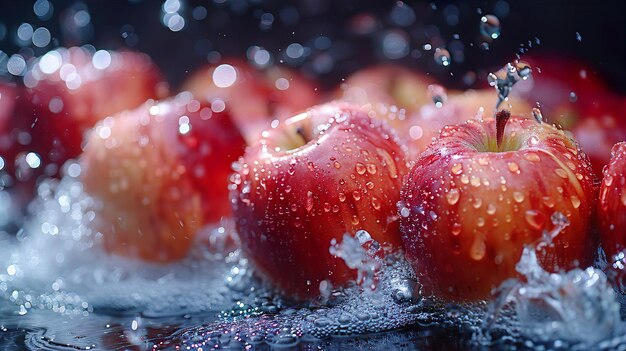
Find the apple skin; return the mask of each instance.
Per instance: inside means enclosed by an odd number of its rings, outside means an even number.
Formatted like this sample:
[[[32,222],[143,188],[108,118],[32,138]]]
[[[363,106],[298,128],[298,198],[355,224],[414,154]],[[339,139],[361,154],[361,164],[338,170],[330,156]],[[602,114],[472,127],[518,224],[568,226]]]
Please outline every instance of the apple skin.
[[[608,259],[611,260],[613,256],[623,251],[626,247],[626,142],[615,144],[611,152],[612,156],[610,162],[603,172],[603,180],[601,185],[598,209],[598,220],[600,231],[601,242]]]
[[[594,171],[597,175],[601,175],[605,166],[609,164],[611,155],[611,150],[614,144],[626,140],[626,97],[619,96],[611,93],[605,93],[600,97],[595,98],[593,103],[589,104],[578,113],[579,118],[571,128],[573,134],[579,142],[582,148],[589,157],[593,166]]]
[[[165,96],[168,92],[167,84],[163,82],[161,73],[146,54],[127,51],[100,51],[95,58],[91,51],[81,47],[56,49],[39,58],[24,77],[25,88],[23,102],[20,106],[20,112],[14,120],[13,127],[18,130],[30,132],[32,140],[31,144],[20,147],[20,151],[34,151],[41,156],[43,166],[48,168],[47,176],[56,175],[56,171],[69,159],[75,158],[81,153],[84,133],[101,119],[114,113],[138,106],[149,98],[157,98]],[[98,62],[98,57],[108,56],[110,62],[105,66],[106,60]]]
[[[203,67],[190,76],[185,82],[182,89],[190,92],[199,99],[203,99],[210,102],[217,100],[222,100],[230,111],[235,122],[250,145],[260,139],[260,133],[269,127],[270,123],[273,119],[285,119],[319,102],[319,97],[313,81],[307,79],[293,71],[279,66],[273,66],[265,70],[256,69],[243,60],[232,58],[222,59],[218,64]],[[235,72],[233,79],[226,84],[222,83],[216,84],[215,77],[215,69],[222,69],[227,66],[230,71],[221,72]],[[282,78],[288,81],[288,85],[284,86],[284,81],[278,81]],[[232,73],[222,73],[227,75]]]
[[[161,102],[148,101],[135,110],[125,111],[103,120],[94,128],[82,157],[82,178],[86,191],[102,202],[102,207],[97,209],[99,214],[98,229],[103,235],[105,249],[109,252],[148,261],[167,262],[183,258],[187,253],[197,231],[207,224],[219,221],[222,217],[230,215],[230,205],[228,197],[228,178],[231,172],[231,164],[244,154],[245,142],[227,112],[213,112],[210,107],[183,95]]]
[[[496,152],[496,122],[491,118],[480,121],[471,120],[461,125],[444,127],[437,139],[419,158],[405,180],[402,190],[401,229],[406,256],[411,263],[426,293],[454,301],[470,301],[488,298],[492,289],[508,278],[516,276],[515,265],[520,259],[523,247],[542,238],[542,232],[553,228],[550,218],[554,212],[562,212],[571,223],[539,257],[543,267],[551,271],[556,271],[590,263],[593,252],[590,231],[591,216],[596,206],[596,188],[588,159],[578,148],[577,144],[562,131],[545,123],[541,124],[532,119],[512,117],[506,126],[503,144],[503,152]]]
[[[261,140],[247,150],[231,180],[231,198],[236,226],[244,251],[260,272],[267,277],[285,294],[296,299],[306,299],[319,295],[319,283],[327,279],[334,285],[340,285],[355,277],[353,273],[341,259],[329,253],[331,239],[341,240],[345,232],[353,234],[360,229],[368,231],[372,238],[389,250],[400,246],[396,209],[402,178],[407,170],[403,150],[394,135],[383,122],[367,117],[367,111],[345,103],[330,103],[314,107],[281,123],[277,127],[266,132]],[[306,139],[298,134],[298,129],[305,135]]]

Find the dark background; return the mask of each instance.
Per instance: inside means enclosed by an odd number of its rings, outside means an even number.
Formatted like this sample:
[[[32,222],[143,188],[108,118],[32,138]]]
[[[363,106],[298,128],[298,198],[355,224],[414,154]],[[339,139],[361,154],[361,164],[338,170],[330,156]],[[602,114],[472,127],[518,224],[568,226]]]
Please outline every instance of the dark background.
[[[462,80],[472,70],[483,80],[487,71],[511,61],[523,49],[533,54],[541,52],[560,52],[569,57],[577,57],[591,64],[609,83],[614,90],[626,94],[626,4],[622,1],[480,1],[406,2],[415,15],[413,21],[394,21],[390,14],[393,7],[399,4],[394,1],[321,0],[271,1],[251,0],[181,0],[182,5],[178,13],[185,18],[186,24],[180,32],[173,32],[162,23],[164,1],[154,0],[109,1],[103,0],[81,1],[51,0],[53,12],[43,19],[34,14],[33,1],[3,0],[0,9],[0,21],[6,30],[0,45],[0,49],[9,55],[19,53],[26,58],[39,55],[57,46],[92,44],[97,48],[114,49],[126,46],[150,54],[175,87],[192,71],[204,63],[218,59],[219,55],[244,57],[248,48],[254,44],[263,47],[273,54],[275,63],[284,57],[285,48],[294,41],[310,48],[308,55],[297,60],[285,60],[285,64],[298,68],[307,75],[319,77],[323,86],[330,87],[352,72],[371,63],[393,61],[431,73],[456,88],[470,87],[471,80]],[[383,55],[381,47],[384,35],[389,29],[409,37],[410,53],[402,58],[392,61]],[[42,49],[16,39],[16,30],[21,23],[28,23],[35,27],[45,26],[52,34],[52,43]],[[481,39],[479,28],[481,14],[496,14],[501,21],[502,35],[490,44],[490,50],[480,48]],[[354,19],[361,14],[376,19],[376,30],[367,34],[355,34]],[[452,65],[441,68],[433,59],[434,47],[446,47],[452,54]],[[71,17],[81,10],[87,11],[91,21],[81,28],[71,28]],[[327,37],[333,44],[329,47],[315,48],[315,40],[321,36]],[[433,49],[429,51],[422,49],[425,43],[432,43]],[[272,25],[262,24],[269,17],[273,17]],[[194,10],[198,19],[206,11],[206,18],[199,20],[194,19]],[[577,31],[582,39],[577,40]]]

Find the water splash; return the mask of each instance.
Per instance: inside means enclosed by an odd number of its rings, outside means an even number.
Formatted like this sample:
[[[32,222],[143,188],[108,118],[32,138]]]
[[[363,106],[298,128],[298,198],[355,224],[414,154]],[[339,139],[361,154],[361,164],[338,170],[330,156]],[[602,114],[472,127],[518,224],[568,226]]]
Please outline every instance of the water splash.
[[[507,65],[495,73],[489,73],[488,78],[489,85],[496,89],[498,96],[498,100],[495,109],[497,110],[503,101],[506,101],[514,85],[519,81],[528,79],[532,73],[532,69],[530,65],[522,61],[517,61],[512,63],[507,63]]]
[[[496,291],[495,298],[489,307],[478,340],[483,343],[493,342],[491,335],[492,330],[497,329],[497,321],[501,319],[511,334],[521,336],[535,343],[558,342],[562,345],[580,345],[588,347],[615,337],[624,326],[620,318],[620,306],[604,272],[594,268],[576,269],[562,273],[550,273],[541,268],[536,254],[552,244],[552,240],[569,224],[562,213],[556,213],[551,217],[554,228],[550,231],[544,231],[544,237],[536,243],[525,247],[521,258],[516,268],[523,278],[506,280]],[[499,318],[508,314],[507,318]]]

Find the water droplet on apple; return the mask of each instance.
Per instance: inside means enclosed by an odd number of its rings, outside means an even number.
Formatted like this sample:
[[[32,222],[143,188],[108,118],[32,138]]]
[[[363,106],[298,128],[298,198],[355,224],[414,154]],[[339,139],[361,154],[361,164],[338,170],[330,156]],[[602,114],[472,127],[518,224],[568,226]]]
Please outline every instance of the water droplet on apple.
[[[447,202],[451,205],[453,205],[457,203],[459,201],[460,197],[460,193],[458,189],[454,188],[453,188],[449,190],[449,191],[446,195]]]
[[[496,211],[497,207],[493,204],[489,204],[487,207],[487,210],[486,210],[489,215],[492,215],[496,213]]]
[[[540,157],[537,153],[533,152],[528,152],[524,154],[524,158],[528,161],[533,162],[540,162]]]
[[[581,201],[576,195],[572,195],[570,199],[571,199],[572,206],[576,209],[581,205]]]
[[[366,168],[364,164],[359,162],[357,164],[356,162],[355,168],[356,172],[360,175],[362,175],[366,172]]]
[[[520,169],[517,163],[513,162],[509,162],[508,165],[508,170],[513,173],[519,174]]]
[[[462,173],[462,164],[458,163],[456,163],[452,166],[451,171],[452,173],[456,175],[458,175]]]
[[[556,168],[554,172],[560,177],[564,179],[567,179],[567,173],[564,169],[560,168]]]
[[[372,197],[371,202],[373,207],[377,210],[379,210],[381,206],[381,204],[380,200],[376,197]]]
[[[377,168],[375,164],[369,164],[368,163],[367,168],[368,173],[373,175],[376,174],[377,170]]]
[[[552,208],[555,206],[555,202],[553,198],[549,196],[544,196],[542,199],[543,202],[545,206],[549,207],[547,208]]]
[[[476,220],[476,225],[479,227],[484,227],[485,223],[485,219],[482,217],[478,217]]]
[[[331,205],[327,202],[325,203],[324,203],[323,207],[325,212],[330,212],[331,210]]]
[[[462,225],[460,223],[456,222],[452,225],[451,233],[456,236],[460,234],[462,230]]]
[[[533,228],[537,230],[541,230],[543,228],[546,218],[544,214],[538,211],[534,210],[527,210],[525,213],[525,218],[527,223]]]
[[[477,236],[474,240],[470,249],[470,253],[469,254],[472,259],[478,261],[483,259],[486,253],[486,245],[483,239],[482,238]]]
[[[523,202],[525,197],[523,193],[517,191],[513,193],[513,198],[517,203],[521,203]]]
[[[313,193],[310,191],[308,191],[307,194],[306,208],[307,212],[310,212],[312,210],[313,206]]]
[[[339,198],[340,202],[345,202],[346,198],[346,195],[342,192],[339,193]]]
[[[355,200],[358,201],[361,199],[361,195],[359,191],[358,190],[354,190],[356,191],[353,191],[352,195]]]

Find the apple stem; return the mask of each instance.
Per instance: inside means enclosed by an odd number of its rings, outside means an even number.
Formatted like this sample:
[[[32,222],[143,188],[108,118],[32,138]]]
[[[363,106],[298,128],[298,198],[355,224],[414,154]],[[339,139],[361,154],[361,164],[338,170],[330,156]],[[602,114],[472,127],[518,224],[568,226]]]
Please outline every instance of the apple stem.
[[[505,128],[506,125],[511,116],[510,112],[507,110],[502,110],[496,113],[496,137],[497,147],[500,151],[503,139]]]

